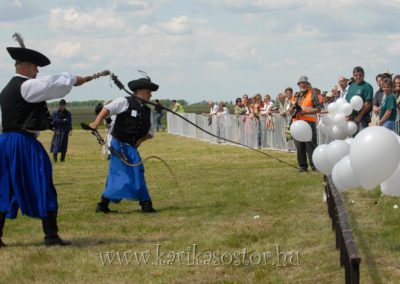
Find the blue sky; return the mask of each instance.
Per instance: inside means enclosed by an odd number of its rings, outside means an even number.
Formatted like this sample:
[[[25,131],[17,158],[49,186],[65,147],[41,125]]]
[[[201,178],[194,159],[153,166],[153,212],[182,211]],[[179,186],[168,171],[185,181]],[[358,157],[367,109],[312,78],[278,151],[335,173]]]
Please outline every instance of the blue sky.
[[[273,98],[287,86],[296,87],[297,79],[302,75],[307,75],[314,86],[329,91],[340,75],[350,76],[353,66],[362,65],[366,72],[366,79],[375,87],[375,75],[387,70],[400,75],[400,32],[397,19],[400,12],[400,0],[339,0],[335,1],[295,0],[256,0],[252,1],[234,0],[203,0],[185,1],[161,0],[157,1],[121,0],[52,1],[48,0],[10,0],[0,2],[0,34],[1,40],[0,67],[0,84],[4,86],[14,73],[13,62],[4,48],[18,45],[12,38],[13,32],[20,32],[24,38],[26,46],[46,54],[52,61],[52,65],[40,69],[39,76],[66,71],[80,75],[88,75],[107,69],[117,74],[123,83],[139,77],[138,69],[147,71],[154,82],[160,85],[159,91],[153,94],[153,98],[184,99],[191,102],[211,99],[229,101],[243,95],[270,94]],[[66,98],[68,100],[113,99],[125,94],[111,86],[109,80],[104,78],[74,89]]]

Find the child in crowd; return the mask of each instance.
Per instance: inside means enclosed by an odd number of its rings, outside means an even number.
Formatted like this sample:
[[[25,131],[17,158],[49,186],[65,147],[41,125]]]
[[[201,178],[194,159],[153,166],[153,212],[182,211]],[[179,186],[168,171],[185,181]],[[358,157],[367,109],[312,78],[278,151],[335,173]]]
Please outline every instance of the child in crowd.
[[[396,109],[397,109],[396,104],[396,99],[392,92],[392,80],[388,78],[387,78],[383,80],[382,81],[381,85],[383,92],[383,102],[380,109],[378,126],[379,125],[385,127],[391,130],[395,130],[395,122],[397,114]]]

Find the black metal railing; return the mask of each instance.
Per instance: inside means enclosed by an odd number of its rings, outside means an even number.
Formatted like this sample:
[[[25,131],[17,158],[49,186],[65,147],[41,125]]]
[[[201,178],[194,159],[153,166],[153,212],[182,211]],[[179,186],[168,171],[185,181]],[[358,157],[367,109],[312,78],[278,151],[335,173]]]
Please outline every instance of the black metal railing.
[[[355,242],[353,238],[348,219],[344,206],[343,201],[338,191],[334,185],[330,177],[324,176],[325,184],[325,193],[327,197],[328,212],[332,222],[332,228],[335,232],[336,238],[336,247],[340,252],[340,264],[345,270],[345,283],[359,283],[360,275],[359,269],[361,258]]]

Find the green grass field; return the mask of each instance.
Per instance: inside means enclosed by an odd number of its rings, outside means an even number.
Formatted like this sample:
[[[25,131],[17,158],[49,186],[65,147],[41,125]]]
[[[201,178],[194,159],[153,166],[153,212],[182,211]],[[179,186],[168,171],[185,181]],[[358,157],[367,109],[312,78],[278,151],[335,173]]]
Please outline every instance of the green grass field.
[[[106,215],[93,212],[102,192],[107,173],[107,161],[101,158],[100,148],[92,134],[76,129],[71,138],[66,162],[53,164],[54,180],[58,191],[60,236],[73,242],[71,247],[44,247],[40,220],[22,217],[6,222],[3,239],[10,247],[0,250],[0,283],[235,283],[285,283],[289,282],[344,283],[344,271],[339,264],[339,257],[326,206],[322,201],[322,175],[301,173],[280,163],[248,150],[231,146],[210,144],[161,132],[152,140],[143,144],[140,150],[143,158],[154,154],[165,160],[174,172],[178,185],[161,162],[150,160],[145,163],[147,184],[158,214],[140,214],[138,202],[124,201],[117,205],[110,205],[119,213]],[[380,196],[378,191],[369,192],[354,190],[344,195],[358,246],[362,255],[361,272],[361,283],[394,283],[400,275],[399,211],[392,208],[398,199]],[[295,165],[295,154],[283,152],[268,152]],[[45,131],[39,138],[48,149],[51,133]]]

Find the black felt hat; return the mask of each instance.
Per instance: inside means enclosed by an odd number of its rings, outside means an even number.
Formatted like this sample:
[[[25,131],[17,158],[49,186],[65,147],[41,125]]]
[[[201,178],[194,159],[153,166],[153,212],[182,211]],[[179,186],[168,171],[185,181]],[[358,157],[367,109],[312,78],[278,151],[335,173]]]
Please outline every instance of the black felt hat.
[[[66,103],[65,99],[61,99],[59,102],[59,106],[66,106],[67,103]]]
[[[39,52],[31,49],[26,48],[23,40],[20,34],[16,33],[12,37],[19,43],[20,47],[8,47],[6,48],[11,57],[15,60],[16,60],[16,64],[20,63],[21,62],[27,62],[32,63],[40,67],[42,67],[46,66],[50,64],[50,61],[46,56]]]
[[[143,89],[147,89],[151,91],[157,91],[159,87],[160,86],[152,82],[150,78],[141,78],[139,79],[130,81],[129,83],[128,81],[128,86],[134,93],[136,90]]]
[[[36,51],[31,49],[18,47],[7,47],[7,50],[12,58],[18,62],[29,62],[34,64],[40,67],[42,67],[46,66],[50,64],[50,60],[44,55],[39,52]]]

